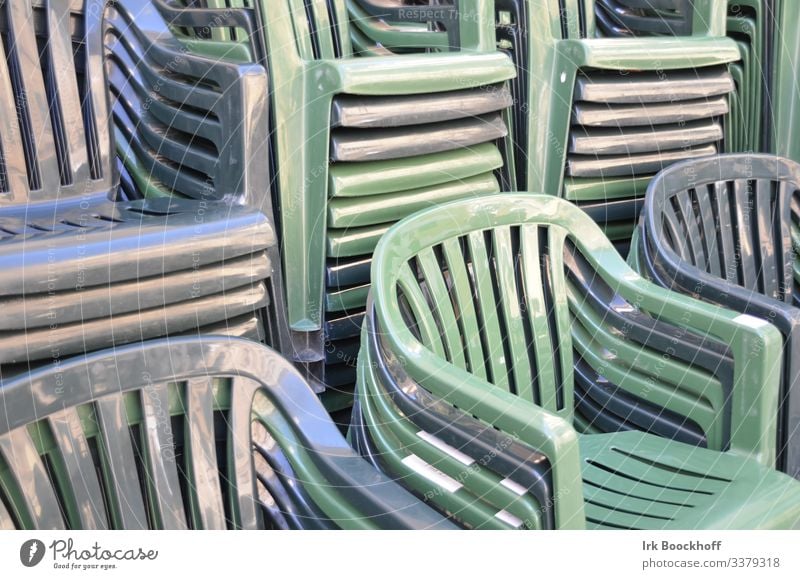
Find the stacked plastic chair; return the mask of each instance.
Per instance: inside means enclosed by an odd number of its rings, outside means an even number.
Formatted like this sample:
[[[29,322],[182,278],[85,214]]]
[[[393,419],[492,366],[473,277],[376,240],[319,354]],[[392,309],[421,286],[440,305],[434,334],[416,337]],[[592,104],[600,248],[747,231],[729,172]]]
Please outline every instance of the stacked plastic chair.
[[[357,406],[352,435],[361,451],[389,474],[462,526],[484,528],[620,528],[628,529],[777,528],[800,526],[800,483],[773,469],[781,346],[778,330],[755,319],[661,289],[629,269],[595,223],[574,205],[551,196],[518,194],[455,202],[419,213],[394,226],[381,241],[373,257],[373,301],[360,359]],[[650,326],[650,338],[628,346],[638,351],[639,373],[647,373],[652,392],[679,400],[710,420],[710,430],[727,438],[723,453],[636,431],[579,435],[574,427],[576,377],[588,367],[602,372],[602,365],[576,349],[573,338],[591,301],[574,279],[590,278],[590,289],[607,304],[618,320],[635,327]],[[671,350],[672,338],[708,349],[721,347],[732,361],[734,375],[726,390],[713,391],[700,365]],[[617,329],[596,330],[597,335],[614,337]],[[666,359],[661,373],[653,364]]]
[[[797,64],[800,60],[800,43],[795,32],[796,27],[794,23],[800,18],[800,5],[794,2],[784,0],[774,4],[774,29],[773,52],[769,67],[773,90],[771,96],[772,112],[774,120],[772,124],[772,138],[770,151],[800,163],[800,140],[796,137],[800,131],[800,101],[796,98],[800,91],[800,78],[797,73]]]
[[[796,277],[797,259],[792,246],[792,231],[795,226],[791,211],[800,198],[800,165],[784,159],[762,155],[724,155],[715,158],[676,165],[658,175],[649,188],[635,249],[630,258],[636,269],[662,286],[755,317],[754,323],[776,326],[782,334],[783,359],[777,363],[781,369],[780,404],[777,410],[777,467],[800,479],[800,378],[799,297]],[[662,405],[666,410],[683,414],[671,400]]]
[[[729,67],[736,83],[736,92],[731,97],[731,121],[726,129],[726,148],[730,152],[770,151],[771,127],[770,116],[764,114],[764,109],[772,107],[772,74],[771,67],[774,17],[772,13],[775,4],[773,0],[746,0],[728,4],[727,35],[736,41],[741,55],[741,60]]]
[[[556,193],[588,210],[624,254],[627,249],[648,182],[658,170],[678,160],[722,152],[729,107],[727,96],[736,88],[726,65],[741,58],[732,40],[725,38],[725,3],[703,3],[701,14],[695,16],[692,37],[596,38],[602,31],[601,21],[583,0],[504,0],[496,4],[497,33],[500,49],[509,53],[515,61],[519,76],[513,93],[524,96],[516,101],[514,116],[514,162],[517,188]],[[660,34],[682,30],[677,12],[686,10],[684,3],[672,1],[645,3],[650,7],[642,13],[642,3],[624,0],[604,3],[619,8],[629,24],[653,20],[648,29],[664,27]],[[458,8],[468,14],[479,1],[461,0]],[[676,12],[670,18],[662,10]]]
[[[763,106],[770,102],[771,73],[770,68],[774,2],[770,0],[747,0],[728,3],[720,0],[708,3],[716,10],[727,9],[726,34],[736,42],[740,52],[740,61],[730,64],[729,68],[737,89],[730,95],[730,120],[725,127],[726,150],[730,152],[769,150],[769,123],[763,112]],[[687,0],[596,0],[594,4],[598,34],[604,37],[689,36],[693,34],[693,21],[700,25],[709,13],[705,10],[695,10],[695,4]]]
[[[218,140],[220,155],[239,158],[239,164],[224,178],[218,172],[204,194],[194,189],[197,199],[155,199],[149,194],[155,189],[171,192],[191,190],[181,180],[195,181],[187,159],[181,167],[168,161],[180,152],[167,149],[184,116],[173,112],[175,130],[161,131],[159,146],[145,124],[136,124],[137,109],[129,111],[122,123],[132,139],[147,138],[158,153],[151,156],[172,169],[172,179],[153,170],[153,179],[120,177],[114,159],[112,117],[103,58],[103,2],[52,1],[39,3],[5,3],[0,7],[5,47],[0,70],[3,157],[0,172],[0,261],[4,274],[0,289],[5,314],[0,325],[0,366],[4,378],[39,364],[63,361],[67,356],[160,336],[210,331],[250,336],[280,344],[261,327],[274,303],[268,290],[276,264],[270,254],[277,242],[272,222],[259,210],[243,208],[239,202],[266,195],[267,179],[251,161],[254,153],[247,129],[266,131],[266,109],[259,109],[243,88],[259,93],[267,87],[263,68],[228,68],[227,84],[255,125],[231,136],[230,143]],[[188,95],[211,63],[188,58],[175,62],[172,74],[157,66],[150,69],[138,58],[131,63],[133,74],[149,76],[148,102],[153,116],[195,101],[175,90],[175,77],[185,73],[183,94]],[[154,36],[147,47],[152,59],[169,51]],[[140,22],[152,24],[152,8],[136,3]],[[208,111],[227,97],[205,95]],[[250,163],[252,167],[234,179],[225,181]],[[189,145],[183,149],[188,160],[194,151]],[[198,102],[197,116],[206,114]],[[147,199],[123,200],[144,195]],[[162,21],[160,33],[168,32]]]
[[[235,338],[197,337],[151,341],[93,354],[39,370],[2,385],[4,412],[0,413],[0,529],[184,529],[449,528],[451,524],[373,468],[351,450],[307,384],[285,358],[259,344]]]
[[[307,10],[295,10],[292,2],[249,3],[238,12],[257,16],[264,25],[263,35],[246,35],[241,25],[237,37],[215,40],[214,32],[202,39],[205,44],[217,42],[217,51],[244,43],[258,59],[259,39],[266,48],[260,59],[270,69],[272,110],[275,129],[271,136],[278,218],[290,323],[296,346],[295,359],[307,366],[312,377],[333,389],[352,390],[360,330],[368,290],[371,253],[380,236],[397,220],[417,210],[452,199],[500,191],[503,165],[503,140],[508,130],[502,113],[512,102],[505,82],[515,74],[509,58],[495,52],[492,19],[483,21],[483,53],[404,56],[370,60],[353,58],[345,2],[307,2]],[[208,28],[231,27],[226,20],[215,20],[213,15],[237,12],[221,3],[206,2],[204,9]]]

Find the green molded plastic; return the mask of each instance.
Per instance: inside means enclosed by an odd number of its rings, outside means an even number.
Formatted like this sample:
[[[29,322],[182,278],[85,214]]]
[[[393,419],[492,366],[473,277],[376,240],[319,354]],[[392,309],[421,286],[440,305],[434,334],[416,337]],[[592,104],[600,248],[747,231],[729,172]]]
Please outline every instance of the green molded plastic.
[[[264,25],[265,43],[270,47],[265,56],[270,70],[273,113],[277,121],[274,151],[277,162],[277,186],[289,319],[292,329],[298,331],[317,331],[322,327],[324,306],[324,281],[322,275],[326,256],[327,220],[322,218],[328,209],[328,198],[359,194],[352,191],[369,191],[363,186],[346,185],[348,170],[354,175],[359,169],[334,164],[329,172],[331,107],[336,95],[393,96],[436,93],[502,83],[514,75],[513,67],[505,56],[491,53],[475,55],[421,55],[375,60],[339,58],[352,53],[346,42],[347,18],[343,0],[332,3],[338,18],[339,35],[332,35],[327,4],[319,0],[313,2],[315,40],[312,44],[303,2],[287,1],[256,3]],[[452,151],[419,159],[419,165],[408,159],[392,166],[392,177],[375,176],[382,181],[379,190],[399,192],[439,183],[448,163],[463,162],[466,152]],[[478,159],[478,148],[472,150],[471,155],[478,165],[487,168],[496,164],[497,153],[483,146],[484,154]],[[337,244],[336,237],[349,234],[336,230],[327,241],[328,246]],[[436,156],[440,154],[443,168],[433,168]],[[209,2],[209,7],[225,8],[224,2]],[[384,220],[394,221],[399,217],[384,214]],[[369,231],[359,231],[356,235],[370,237]],[[339,214],[334,204],[331,215]],[[395,202],[387,197],[382,203]],[[488,191],[498,188],[494,183]],[[340,254],[335,249],[328,254]]]
[[[714,515],[708,526],[746,527],[768,510],[763,507],[773,484],[786,493],[785,510],[759,520],[763,527],[796,525],[800,511],[800,485],[773,470],[781,340],[778,332],[767,324],[752,324],[749,318],[661,289],[632,272],[592,220],[573,205],[550,196],[519,194],[458,201],[415,214],[392,228],[380,241],[373,259],[373,295],[376,319],[385,350],[400,361],[407,376],[436,396],[542,453],[551,462],[556,528],[582,528],[585,524],[634,528],[688,527],[698,520],[692,511],[674,509],[669,521],[642,517],[633,525],[619,500],[602,518],[582,499],[586,464],[605,464],[615,460],[613,447],[636,456],[639,445],[649,448],[637,459],[623,461],[633,474],[647,460],[661,464],[644,483],[630,485],[644,497],[653,497],[648,483],[668,487],[676,474],[670,465],[691,462],[694,475],[710,482],[728,481],[706,506]],[[643,434],[579,435],[574,427],[573,375],[577,378],[578,362],[593,363],[574,353],[576,312],[583,312],[586,296],[576,295],[570,284],[583,267],[610,289],[618,312],[629,312],[632,321],[644,317],[682,330],[686,342],[696,335],[724,344],[734,361],[734,378],[729,409],[738,428],[730,434],[729,455]],[[670,355],[656,340],[646,349]],[[396,426],[379,420],[382,435]],[[434,504],[443,492],[439,486],[437,495],[424,495]],[[397,452],[398,431],[393,442],[383,443]],[[366,391],[370,383],[366,377],[359,386]],[[379,411],[369,404],[364,411]],[[680,383],[673,393],[680,396]],[[362,375],[372,366],[362,366]]]
[[[776,11],[773,70],[774,91],[772,97],[772,102],[774,113],[774,139],[771,150],[776,154],[800,162],[800,141],[797,137],[800,132],[800,78],[798,71],[800,60],[800,35],[795,33],[800,15],[800,4],[786,0],[777,4]]]

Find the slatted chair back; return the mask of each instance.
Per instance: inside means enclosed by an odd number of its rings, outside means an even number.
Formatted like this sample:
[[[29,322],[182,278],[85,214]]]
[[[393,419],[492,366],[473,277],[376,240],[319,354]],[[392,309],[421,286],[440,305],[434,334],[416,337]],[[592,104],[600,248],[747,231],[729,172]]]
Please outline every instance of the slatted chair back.
[[[163,342],[157,346],[121,348],[114,356],[78,358],[60,367],[50,368],[2,385],[0,393],[5,410],[0,426],[0,527],[52,529],[114,529],[256,528],[264,526],[255,498],[256,482],[250,449],[251,414],[255,396],[265,385],[252,377],[232,375],[215,363],[234,358],[248,359],[248,346],[222,340],[204,347],[188,343],[170,351]]]
[[[114,181],[108,97],[105,87],[101,17],[105,2],[100,0],[8,0],[0,3],[0,123],[2,127],[0,134],[0,210],[13,206],[108,195]]]
[[[763,155],[728,155],[675,166],[661,173],[650,186],[644,212],[646,244],[658,252],[658,261],[665,259],[690,266],[696,270],[699,281],[719,279],[780,301],[791,303],[795,292],[791,208],[792,202],[800,193],[800,165],[787,160]]]
[[[403,250],[408,257],[401,266],[398,260],[381,260],[381,264],[392,263],[399,266],[396,271],[380,271],[381,287],[387,287],[386,299],[402,316],[413,336],[438,356],[496,386],[571,420],[573,409],[573,351],[570,331],[571,325],[565,273],[565,255],[574,247],[569,230],[560,224],[537,218],[496,223],[489,214],[483,220],[474,215],[470,217],[476,226],[467,230],[454,215],[452,224],[443,219],[441,232],[459,228],[465,233],[450,237],[430,231],[416,237],[436,241],[421,247],[415,236]]]
[[[353,452],[299,371],[274,351],[247,340],[214,336],[156,340],[79,357],[0,383],[0,397],[4,410],[0,419],[0,529],[98,529],[415,528],[452,528],[452,524],[378,472]]]

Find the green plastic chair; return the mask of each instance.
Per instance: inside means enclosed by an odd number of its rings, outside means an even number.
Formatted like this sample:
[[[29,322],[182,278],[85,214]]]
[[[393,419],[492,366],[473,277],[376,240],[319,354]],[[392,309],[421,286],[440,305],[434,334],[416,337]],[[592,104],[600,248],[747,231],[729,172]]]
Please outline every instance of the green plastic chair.
[[[454,528],[450,523],[356,456],[343,438],[308,385],[290,363],[274,351],[252,342],[226,337],[197,337],[154,341],[100,352],[45,368],[0,385],[0,529],[177,529]]]
[[[420,209],[449,200],[500,191],[504,178],[504,145],[508,130],[504,114],[513,101],[505,83],[515,73],[509,58],[495,52],[491,20],[484,21],[483,53],[414,55],[368,60],[353,57],[345,0],[305,2],[283,0],[279,2],[243,2],[241,8],[228,8],[224,2],[207,2],[206,15],[210,31],[204,45],[215,42],[220,47],[249,43],[255,59],[267,66],[271,80],[271,103],[275,129],[271,136],[271,156],[290,325],[297,345],[294,359],[308,366],[310,375],[334,388],[352,388],[359,332],[369,287],[369,266],[374,245],[392,223]],[[263,32],[247,35],[244,29],[212,31],[229,25],[214,23],[213,15],[236,10],[257,16],[264,25]],[[266,47],[262,54],[257,51],[259,43]],[[210,54],[221,49],[204,48]]]
[[[459,201],[413,215],[391,229],[378,244],[373,263],[374,330],[382,345],[377,353],[369,347],[369,329],[365,330],[358,386],[358,403],[367,432],[387,473],[465,526],[543,527],[527,514],[542,504],[493,471],[460,462],[458,453],[410,425],[411,418],[394,409],[377,373],[373,354],[402,367],[404,376],[441,401],[457,408],[543,456],[548,463],[555,528],[780,528],[800,525],[800,485],[774,469],[781,336],[767,324],[669,292],[646,281],[628,267],[596,224],[574,205],[551,196],[520,194]],[[580,434],[575,430],[575,380],[579,362],[594,363],[576,350],[575,333],[586,298],[570,281],[585,268],[591,269],[594,288],[609,288],[614,298],[613,308],[636,326],[643,318],[681,331],[683,341],[722,344],[733,359],[735,378],[725,406],[714,421],[721,426],[731,419],[738,425],[724,454],[639,432]],[[651,376],[652,389],[672,389],[673,396],[691,400],[705,413],[711,392],[698,391],[690,369],[685,369],[686,380],[671,386]],[[652,341],[638,346],[644,363],[651,354],[670,358],[670,351],[656,334]]]

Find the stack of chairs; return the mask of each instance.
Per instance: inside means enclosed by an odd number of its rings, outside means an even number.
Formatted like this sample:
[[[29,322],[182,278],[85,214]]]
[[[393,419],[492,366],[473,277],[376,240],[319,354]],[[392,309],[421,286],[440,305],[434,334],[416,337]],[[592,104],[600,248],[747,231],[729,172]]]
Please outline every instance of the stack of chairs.
[[[780,1],[775,0],[769,7],[768,17],[772,16],[772,30],[773,38],[771,44],[772,52],[769,57],[767,69],[770,77],[773,92],[770,96],[772,124],[770,134],[771,138],[769,152],[800,162],[800,140],[796,136],[800,130],[800,101],[796,98],[800,88],[800,77],[797,73],[797,64],[800,60],[800,43],[795,32],[795,23],[800,17],[800,5],[786,0]]]
[[[716,12],[727,8],[725,34],[736,42],[740,52],[740,60],[728,66],[737,88],[730,96],[730,120],[725,127],[725,145],[728,152],[766,151],[770,149],[769,119],[763,112],[763,107],[770,102],[771,86],[770,61],[774,1],[769,0],[745,0],[741,3],[720,1],[709,3]],[[594,12],[600,37],[692,36],[694,20],[700,23],[707,17],[714,18],[709,12],[696,13],[693,3],[687,0],[659,0],[643,2],[636,0],[596,0]]]
[[[294,359],[305,367],[310,379],[327,388],[326,401],[332,409],[351,400],[360,330],[370,283],[369,268],[373,247],[392,223],[417,210],[447,200],[500,191],[509,177],[506,167],[506,110],[513,103],[506,83],[515,73],[509,58],[495,52],[492,19],[483,21],[482,53],[413,55],[367,61],[353,57],[347,12],[343,1],[309,3],[307,10],[293,12],[293,2],[282,2],[248,3],[237,11],[255,15],[264,25],[264,32],[248,36],[240,25],[236,39],[205,34],[204,45],[245,45],[269,71],[274,132],[270,133],[276,215],[283,261],[289,322],[294,342]],[[207,29],[231,26],[214,16],[236,12],[222,3],[207,1],[195,13],[205,11]]]
[[[582,9],[583,3],[567,1],[565,22],[559,19],[559,3],[546,0],[529,0],[528,53],[545,64],[541,70],[532,71],[529,91],[528,178],[525,185],[529,190],[556,192],[589,212],[624,255],[627,250],[647,185],[654,174],[677,160],[718,153],[723,150],[724,127],[729,110],[726,96],[735,88],[726,65],[739,57],[733,43],[719,32],[723,15],[709,9],[705,28],[677,42],[671,38],[619,38],[612,41],[597,38],[596,23],[592,12]],[[532,14],[550,14],[549,18],[534,18]]]
[[[776,410],[777,468],[800,479],[800,371],[797,366],[800,361],[800,315],[797,276],[798,261],[793,246],[793,231],[796,227],[793,211],[800,201],[800,164],[767,155],[732,154],[675,165],[658,175],[651,184],[630,261],[638,271],[663,287],[754,317],[756,323],[775,326],[782,334],[781,347],[784,356],[778,363],[781,373],[779,406]],[[662,405],[668,411],[684,415],[674,400]]]
[[[631,1],[597,2],[594,11],[586,8],[593,4],[576,0],[502,0],[495,5],[499,48],[513,57],[518,73],[513,91],[515,98],[513,142],[516,189],[555,193],[581,206],[597,220],[620,251],[626,254],[648,182],[662,168],[678,160],[722,152],[730,108],[727,98],[736,88],[727,66],[741,57],[733,41],[724,37],[725,14],[718,4],[707,4],[703,13],[688,23],[697,22],[691,36],[681,37],[679,46],[668,34],[684,31],[687,3],[668,0],[644,4]],[[616,28],[627,21],[628,33],[610,42],[602,38],[605,19],[601,15],[616,14]],[[458,7],[470,15],[481,0],[462,0]],[[663,38],[636,38],[634,23],[650,35],[657,34]]]
[[[139,98],[149,103],[148,121],[136,121],[141,109],[110,102],[104,61],[104,38],[116,48],[113,29],[103,30],[104,2],[54,0],[33,3],[4,3],[0,8],[5,52],[1,61],[3,134],[0,206],[0,260],[4,273],[0,294],[6,312],[0,330],[0,371],[4,379],[42,364],[63,362],[70,356],[162,336],[211,332],[247,336],[280,347],[282,305],[271,294],[280,282],[274,251],[278,241],[269,215],[243,204],[265,194],[268,180],[251,160],[255,153],[248,130],[267,131],[267,112],[258,109],[252,96],[266,90],[266,72],[258,66],[228,67],[226,81],[230,93],[192,91],[212,63],[194,58],[174,59],[174,71],[146,59],[168,58],[173,47],[166,24],[154,21],[152,8],[135,3],[137,16],[149,34],[146,57],[131,51],[122,58],[131,77],[148,79]],[[224,139],[219,134],[201,143],[188,143],[179,130],[180,124],[212,117],[214,108],[232,105],[227,95],[240,99],[237,105],[252,112],[252,124]],[[121,120],[120,149],[131,152],[120,167],[115,161],[113,115]],[[216,170],[213,164],[235,158],[240,161],[228,172]],[[208,180],[191,168],[192,160],[208,169]],[[192,115],[178,111],[193,102],[197,107]],[[159,199],[154,190],[176,195]],[[171,129],[153,125],[157,117]],[[122,11],[131,3],[116,3]]]
[[[790,528],[800,526],[800,483],[774,469],[781,341],[777,330],[764,322],[661,289],[646,281],[627,266],[595,223],[574,205],[551,196],[518,194],[455,202],[418,213],[392,228],[378,245],[373,262],[373,306],[363,336],[352,437],[367,458],[456,523],[467,528],[611,528],[615,529]],[[599,341],[611,342],[624,335],[621,327],[637,328],[618,356],[631,362],[631,375],[619,383],[621,390],[635,383],[646,387],[650,401],[671,400],[685,407],[706,431],[705,445],[692,445],[629,426],[616,432],[579,432],[576,392],[583,373],[606,371],[615,358],[598,348],[598,358],[586,357],[575,339],[598,299],[610,310],[606,327],[593,328]],[[690,350],[715,352],[721,367],[708,369],[706,358],[684,356]],[[577,280],[588,280],[588,291]]]
[[[765,108],[771,109],[772,77],[768,64],[771,58],[773,34],[772,0],[746,0],[728,4],[727,35],[736,41],[741,55],[741,60],[731,65],[730,69],[736,83],[736,91],[731,97],[731,121],[726,129],[726,146],[728,152],[757,152],[770,150],[770,115],[764,115]]]

